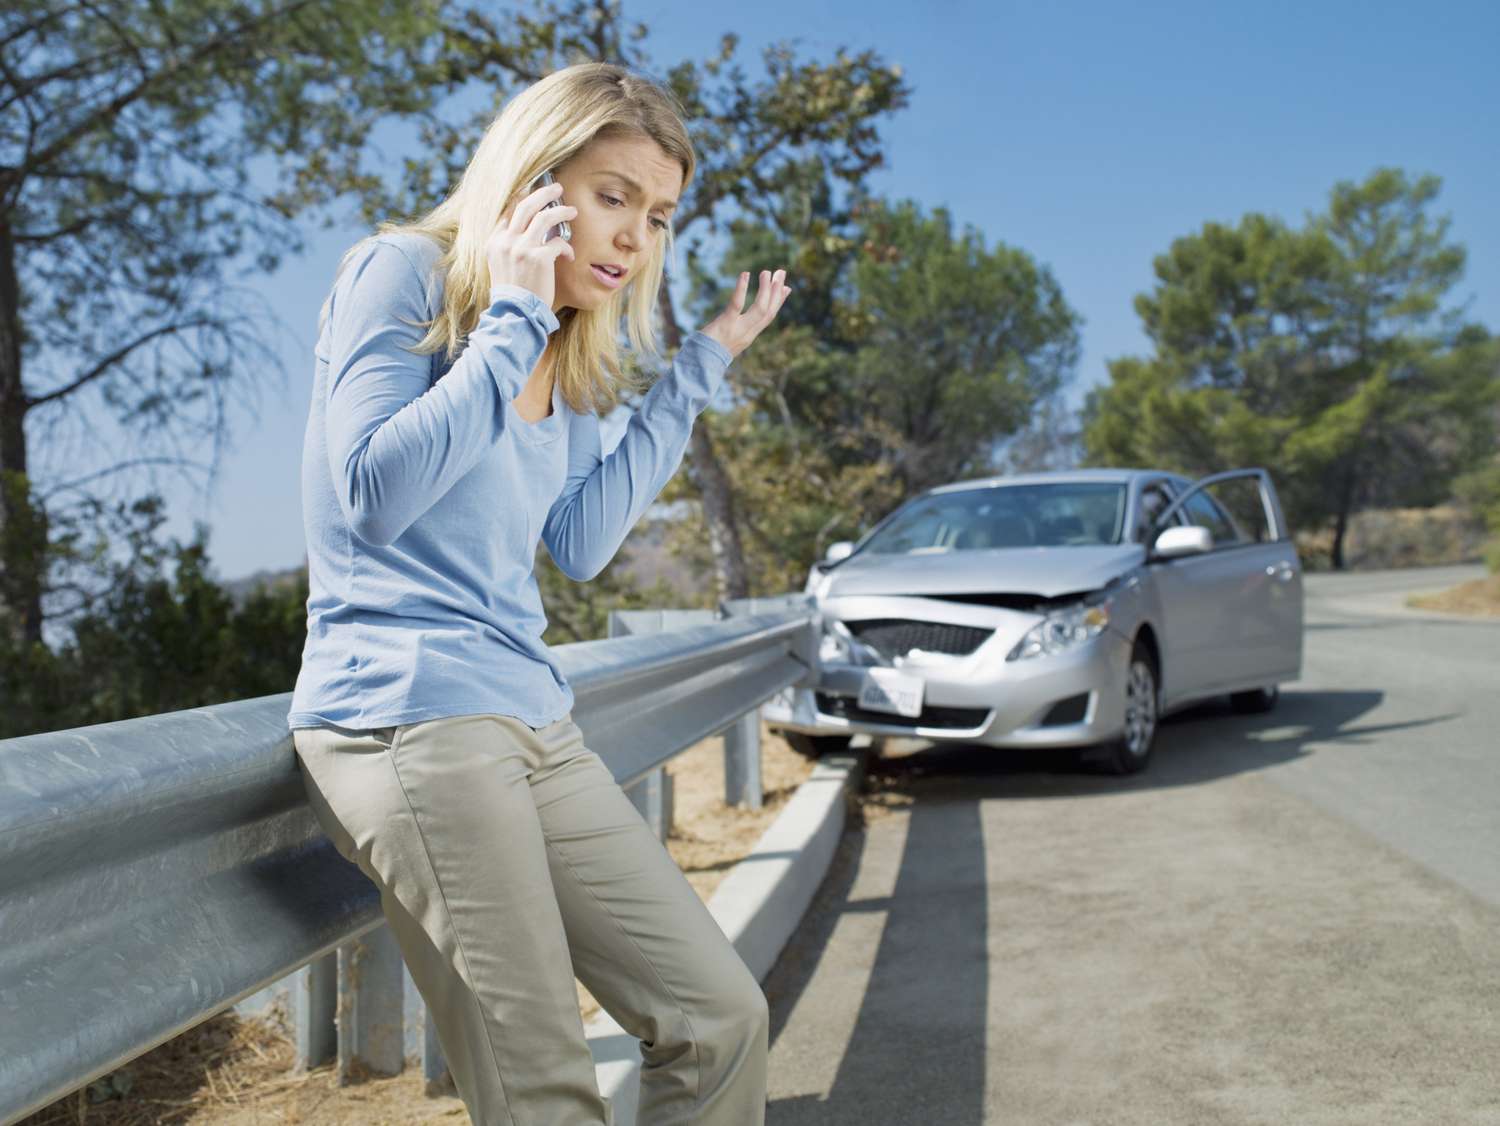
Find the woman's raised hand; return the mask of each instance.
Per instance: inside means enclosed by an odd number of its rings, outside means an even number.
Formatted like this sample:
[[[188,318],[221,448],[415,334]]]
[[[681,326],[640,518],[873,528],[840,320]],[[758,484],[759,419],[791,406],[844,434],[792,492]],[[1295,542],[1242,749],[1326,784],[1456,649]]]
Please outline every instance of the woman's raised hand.
[[[749,272],[742,272],[734,293],[725,309],[700,330],[727,348],[734,357],[748,347],[761,332],[772,322],[791,290],[784,283],[786,271],[782,269],[774,272],[761,270],[757,296],[748,308],[744,308],[748,290]]]
[[[571,260],[576,256],[568,241],[559,237],[543,242],[545,232],[560,221],[575,218],[578,210],[570,205],[545,207],[562,194],[562,185],[554,182],[522,197],[508,217],[504,215],[486,240],[485,251],[489,269],[491,286],[498,284],[518,285],[533,292],[550,307],[555,295],[555,260],[564,255]]]

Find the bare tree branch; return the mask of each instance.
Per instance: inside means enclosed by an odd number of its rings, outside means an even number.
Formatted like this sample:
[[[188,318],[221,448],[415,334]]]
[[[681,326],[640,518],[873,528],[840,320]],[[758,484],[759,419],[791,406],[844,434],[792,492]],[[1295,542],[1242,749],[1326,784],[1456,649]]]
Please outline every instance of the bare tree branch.
[[[29,160],[25,166],[11,170],[19,180],[37,167],[44,167],[91,131],[109,126],[124,108],[193,67],[231,49],[243,49],[243,42],[253,42],[256,30],[269,23],[282,21],[313,5],[317,0],[295,0],[287,8],[268,12],[259,18],[236,26],[205,42],[197,45],[194,51],[150,74],[124,92],[85,114],[84,119],[76,123]]]
[[[26,396],[25,400],[28,409],[62,398],[104,374],[113,366],[141,346],[156,338],[197,327],[210,327],[219,323],[211,318],[194,318],[180,323],[162,326],[142,335],[101,359],[86,372],[70,383],[39,396]]]
[[[82,486],[118,472],[146,465],[168,465],[180,468],[186,466],[206,472],[211,472],[211,467],[180,457],[151,457],[130,459],[72,480],[58,483],[39,493],[43,499],[48,499],[60,492],[71,490],[81,490]]]

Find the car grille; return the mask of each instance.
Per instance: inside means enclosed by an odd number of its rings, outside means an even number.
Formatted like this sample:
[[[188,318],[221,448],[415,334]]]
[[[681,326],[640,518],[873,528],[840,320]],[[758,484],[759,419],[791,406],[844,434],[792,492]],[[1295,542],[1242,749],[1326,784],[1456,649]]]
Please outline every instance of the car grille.
[[[913,648],[956,655],[971,654],[994,630],[945,623],[912,620],[870,619],[843,623],[854,636],[888,658],[904,656]]]
[[[982,727],[989,715],[989,709],[934,706],[926,705],[918,716],[912,717],[862,708],[851,698],[818,691],[815,695],[818,709],[822,714],[837,716],[853,721],[861,721],[894,726],[968,729]]]

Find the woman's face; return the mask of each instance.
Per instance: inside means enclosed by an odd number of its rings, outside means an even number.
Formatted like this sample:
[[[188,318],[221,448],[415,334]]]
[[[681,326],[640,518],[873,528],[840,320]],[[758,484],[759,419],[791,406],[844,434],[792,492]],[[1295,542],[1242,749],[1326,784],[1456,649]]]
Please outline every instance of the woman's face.
[[[663,240],[684,181],[682,169],[653,139],[641,136],[597,138],[553,173],[563,189],[562,201],[579,209],[576,217],[570,220],[573,261],[560,256],[556,261],[554,312],[568,306],[585,310],[597,307],[627,285],[645,265],[658,242]],[[618,277],[610,277],[603,267],[617,267]]]

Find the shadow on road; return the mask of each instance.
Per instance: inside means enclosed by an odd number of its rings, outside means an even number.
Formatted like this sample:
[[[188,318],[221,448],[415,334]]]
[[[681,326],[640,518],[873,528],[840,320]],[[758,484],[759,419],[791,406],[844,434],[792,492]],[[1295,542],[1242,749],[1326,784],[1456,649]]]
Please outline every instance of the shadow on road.
[[[1358,721],[1381,704],[1385,694],[1379,691],[1283,691],[1273,712],[1248,717],[1232,711],[1226,699],[1206,701],[1164,718],[1158,728],[1152,762],[1140,775],[1116,776],[1098,773],[1078,762],[1077,753],[1064,750],[1009,750],[971,744],[915,744],[916,749],[890,753],[870,760],[867,792],[928,797],[950,792],[981,798],[1064,796],[1197,784],[1226,776],[1269,768],[1310,754],[1309,744],[1371,742],[1390,731],[1431,726],[1456,718],[1451,712],[1402,723],[1362,724]]]
[[[826,1126],[829,1122],[978,1124],[984,1119],[986,1005],[989,994],[985,898],[985,856],[978,802],[970,796],[956,803],[939,798],[913,805],[894,891],[890,897],[848,900],[866,836],[857,825],[845,834],[816,903],[765,985],[771,1003],[773,1044],[808,984],[838,919],[849,912],[882,912],[887,916],[860,1007],[827,1100],[811,1095],[773,1100],[770,1122]],[[934,945],[934,924],[939,919],[942,941]]]
[[[979,1124],[985,1117],[987,966],[985,847],[980,802],[1008,798],[1068,797],[1195,784],[1270,767],[1310,754],[1309,744],[1374,742],[1383,732],[1439,724],[1452,716],[1436,715],[1400,724],[1360,723],[1384,698],[1380,691],[1284,692],[1272,713],[1247,717],[1233,712],[1225,699],[1206,702],[1166,718],[1158,730],[1153,762],[1144,774],[1120,777],[1096,773],[1072,752],[1003,750],[969,744],[902,743],[868,763],[865,798],[910,812],[892,896],[850,900],[869,838],[858,814],[845,833],[827,877],[801,927],[764,983],[772,1016],[771,1043],[775,1045],[816,973],[836,926],[850,912],[885,912],[886,918],[847,1045],[795,1045],[796,1053],[818,1051],[834,1071],[830,1086],[813,1074],[802,1087],[827,1088],[828,1095],[802,1094],[772,1100],[767,1120],[772,1124],[911,1123]]]

